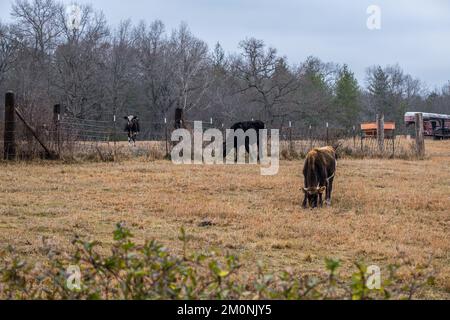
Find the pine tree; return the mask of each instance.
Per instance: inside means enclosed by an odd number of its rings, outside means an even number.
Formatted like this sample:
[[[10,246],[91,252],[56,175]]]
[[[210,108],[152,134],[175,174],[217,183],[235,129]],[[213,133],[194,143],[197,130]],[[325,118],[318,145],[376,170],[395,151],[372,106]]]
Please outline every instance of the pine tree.
[[[325,73],[327,67],[317,58],[309,56],[303,66],[303,70],[301,92],[301,103],[303,104],[306,111],[303,117],[304,117],[305,123],[314,126],[324,126],[326,122],[330,122],[334,117],[332,98],[332,90],[326,80]]]
[[[340,70],[338,79],[336,83],[336,91],[334,104],[336,109],[337,122],[347,128],[351,128],[358,120],[361,109],[360,102],[359,92],[359,88],[358,83],[353,73],[349,70],[347,65],[344,65],[342,69]]]
[[[389,82],[389,76],[379,65],[374,71],[369,79],[369,83],[368,90],[372,97],[373,104],[375,113],[388,115],[391,111],[390,95]]]

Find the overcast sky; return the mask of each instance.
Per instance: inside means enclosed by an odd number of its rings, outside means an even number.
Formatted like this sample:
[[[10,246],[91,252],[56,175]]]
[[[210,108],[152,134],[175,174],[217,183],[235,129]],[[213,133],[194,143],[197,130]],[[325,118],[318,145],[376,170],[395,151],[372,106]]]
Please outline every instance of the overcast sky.
[[[193,33],[208,43],[212,47],[218,40],[227,52],[235,52],[240,40],[252,36],[263,40],[269,45],[273,46],[292,63],[298,64],[311,54],[327,62],[347,63],[364,86],[366,67],[377,64],[386,65],[398,63],[405,71],[427,83],[430,89],[441,86],[450,80],[450,0],[314,0],[309,1],[293,0],[156,0],[80,0],[79,3],[90,3],[97,9],[103,10],[109,22],[115,24],[130,17],[136,24],[139,20],[152,21],[158,18],[164,22],[168,30],[175,28],[183,21],[187,22]],[[369,30],[365,24],[369,16],[366,11],[370,5],[378,5],[381,9],[381,30]],[[10,21],[9,13],[12,0],[0,0],[0,20]],[[62,1],[68,4],[73,1]]]

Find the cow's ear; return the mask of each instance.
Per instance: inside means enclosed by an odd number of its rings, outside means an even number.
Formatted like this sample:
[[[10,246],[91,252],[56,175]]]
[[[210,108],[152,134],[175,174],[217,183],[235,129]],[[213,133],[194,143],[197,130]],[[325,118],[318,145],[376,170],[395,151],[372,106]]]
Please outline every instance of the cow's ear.
[[[308,192],[308,188],[304,188],[306,187],[302,188],[302,190],[305,194],[306,193]]]
[[[124,119],[128,120],[128,117],[126,116],[124,116]]]
[[[137,116],[133,116],[135,117],[133,119],[135,120],[139,120]]]
[[[321,187],[320,187],[318,191],[320,192],[318,193],[324,193],[326,189],[326,188],[327,187],[323,186]]]

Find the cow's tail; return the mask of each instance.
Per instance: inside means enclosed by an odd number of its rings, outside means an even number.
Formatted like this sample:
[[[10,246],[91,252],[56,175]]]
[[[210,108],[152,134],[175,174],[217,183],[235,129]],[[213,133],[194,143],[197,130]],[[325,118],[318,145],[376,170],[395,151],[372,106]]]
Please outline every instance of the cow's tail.
[[[327,186],[329,182],[329,181],[334,178],[336,173],[337,167],[337,160],[335,157],[334,162],[335,160],[335,165],[334,169],[333,174],[326,179],[327,181]]]
[[[332,146],[333,149],[335,154],[335,158],[336,160],[339,156],[338,157],[339,152],[338,152],[341,148],[343,144],[342,142],[338,141],[337,141],[333,143]]]

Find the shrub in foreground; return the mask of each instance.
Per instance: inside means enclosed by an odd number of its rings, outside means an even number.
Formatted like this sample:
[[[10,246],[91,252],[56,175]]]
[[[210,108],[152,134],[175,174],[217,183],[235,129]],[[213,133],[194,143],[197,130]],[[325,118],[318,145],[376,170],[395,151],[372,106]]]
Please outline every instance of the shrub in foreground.
[[[113,235],[114,239],[110,254],[105,256],[97,253],[98,242],[75,238],[73,242],[74,249],[72,253],[59,253],[47,246],[45,250],[47,258],[45,263],[32,265],[26,262],[10,248],[0,252],[0,299],[7,299],[391,299],[411,299],[426,285],[432,284],[433,278],[427,266],[413,267],[406,265],[390,265],[388,275],[383,276],[380,289],[370,290],[367,284],[366,266],[361,263],[355,263],[355,270],[350,280],[339,275],[340,261],[327,259],[325,263],[325,272],[322,276],[312,275],[301,275],[288,271],[272,274],[263,272],[263,265],[258,265],[253,275],[249,276],[244,275],[237,256],[230,254],[218,255],[214,252],[204,253],[187,253],[188,236],[182,228],[180,238],[184,248],[182,256],[173,254],[156,241],[150,241],[141,246],[132,241],[133,236],[129,230],[118,223]],[[69,265],[80,271],[80,281],[71,273]]]

